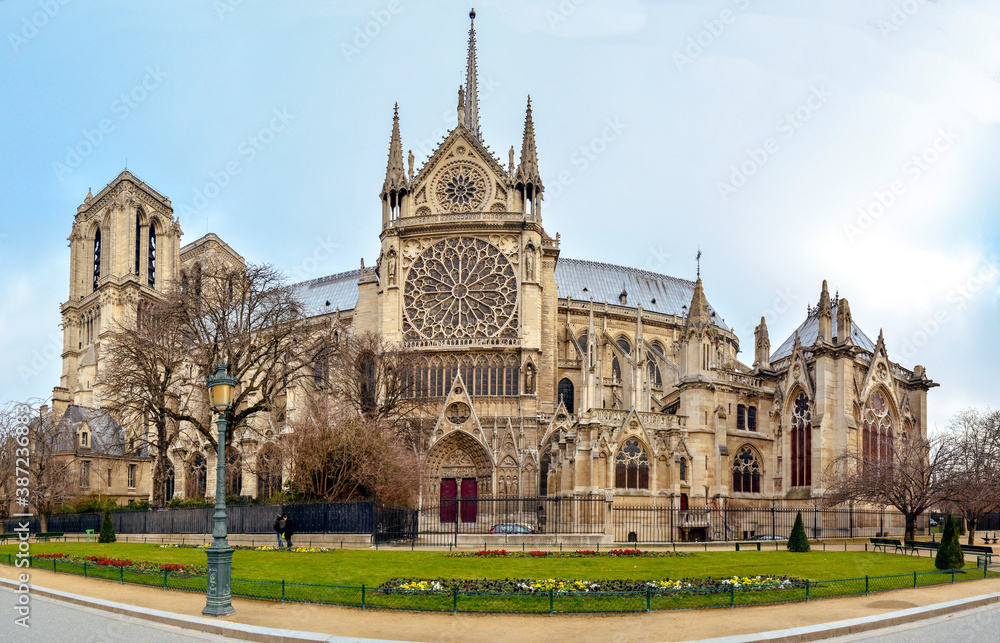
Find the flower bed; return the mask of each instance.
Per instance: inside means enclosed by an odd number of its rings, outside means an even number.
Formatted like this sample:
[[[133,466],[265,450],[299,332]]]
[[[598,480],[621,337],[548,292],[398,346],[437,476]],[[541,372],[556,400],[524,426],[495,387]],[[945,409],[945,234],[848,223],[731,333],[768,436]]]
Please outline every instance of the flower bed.
[[[62,562],[93,565],[105,567],[121,567],[143,571],[165,571],[196,576],[202,576],[207,574],[207,567],[202,565],[168,564],[112,558],[101,556],[89,556],[69,555],[61,553],[50,553],[33,555],[33,559],[56,559]]]
[[[570,552],[566,552],[539,550],[525,552],[519,551],[510,551],[502,550],[482,550],[471,552],[454,552],[443,555],[447,557],[464,558],[470,557],[477,558],[485,557],[490,558],[576,558],[599,557],[647,557],[652,558],[669,557],[690,557],[698,555],[691,552],[643,551],[636,549],[614,549],[600,552],[593,550],[577,550]]]
[[[431,579],[395,578],[375,588],[383,594],[404,594],[424,592],[457,590],[461,592],[500,594],[526,594],[554,592],[559,593],[628,593],[645,592],[650,588],[658,593],[713,594],[728,593],[733,589],[744,591],[784,590],[805,587],[806,580],[795,578],[766,576],[734,577],[727,579],[632,580],[626,579],[600,580],[538,579]]]

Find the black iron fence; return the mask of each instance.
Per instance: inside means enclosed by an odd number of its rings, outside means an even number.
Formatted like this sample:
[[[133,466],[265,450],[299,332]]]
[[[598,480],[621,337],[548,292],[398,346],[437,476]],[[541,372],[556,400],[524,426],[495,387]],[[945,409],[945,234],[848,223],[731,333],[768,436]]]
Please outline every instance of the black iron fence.
[[[885,536],[902,537],[905,532],[905,517],[894,509],[821,508],[816,506],[794,507],[728,507],[722,504],[711,504],[684,509],[667,507],[616,505],[612,511],[616,542],[694,542],[786,539],[790,534],[797,514],[801,512],[807,536],[812,539],[881,537]],[[929,535],[929,516],[925,514],[917,518],[916,536]]]
[[[495,534],[521,535],[538,534],[560,535],[573,534],[604,534],[607,521],[607,502],[603,496],[595,497],[543,498],[481,498],[444,501],[437,505],[423,507],[419,510],[418,527],[420,543],[429,544],[456,544],[465,537]]]
[[[296,531],[304,533],[374,533],[375,504],[371,502],[351,502],[346,503],[242,506],[227,506],[227,530],[233,534],[273,534],[273,524],[278,512],[295,520]],[[110,514],[116,534],[204,534],[212,532],[214,508],[208,507],[133,512],[118,512]],[[51,514],[47,521],[47,532],[84,533],[89,529],[99,533],[103,519],[103,513]],[[4,531],[9,533],[25,519],[5,519]],[[40,519],[34,517],[28,520],[30,532],[36,533],[41,530]]]

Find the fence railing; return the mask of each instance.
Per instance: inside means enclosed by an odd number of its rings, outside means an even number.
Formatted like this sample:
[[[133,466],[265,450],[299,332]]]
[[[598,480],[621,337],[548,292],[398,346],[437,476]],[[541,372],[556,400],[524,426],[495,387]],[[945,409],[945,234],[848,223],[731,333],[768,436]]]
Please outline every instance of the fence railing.
[[[720,608],[865,594],[1000,576],[1000,563],[989,564],[981,557],[976,568],[812,581],[808,580],[782,589],[729,586],[688,588],[668,590],[649,586],[643,591],[615,592],[542,591],[502,593],[460,590],[456,588],[444,590],[403,590],[395,588],[294,583],[284,581],[233,579],[231,585],[232,596],[254,599],[335,605],[367,609],[387,609],[444,612],[555,614],[560,613],[641,612],[705,608]],[[29,557],[29,565],[34,568],[129,584],[206,593],[206,577],[167,571],[147,570],[64,561],[54,558]],[[17,554],[0,555],[0,562],[13,566]]]

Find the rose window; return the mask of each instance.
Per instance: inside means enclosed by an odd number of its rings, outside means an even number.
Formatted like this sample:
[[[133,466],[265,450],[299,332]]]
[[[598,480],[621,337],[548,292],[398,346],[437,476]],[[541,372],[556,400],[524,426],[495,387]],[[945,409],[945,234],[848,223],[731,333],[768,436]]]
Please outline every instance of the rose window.
[[[517,338],[517,283],[513,267],[497,247],[482,240],[471,238],[456,238],[438,242],[419,256],[410,268],[404,289],[404,332],[406,340],[469,338]]]
[[[435,191],[437,200],[441,208],[447,212],[466,212],[481,211],[488,196],[487,182],[483,174],[473,165],[465,163],[459,163],[450,166],[443,171],[442,175],[438,178]]]

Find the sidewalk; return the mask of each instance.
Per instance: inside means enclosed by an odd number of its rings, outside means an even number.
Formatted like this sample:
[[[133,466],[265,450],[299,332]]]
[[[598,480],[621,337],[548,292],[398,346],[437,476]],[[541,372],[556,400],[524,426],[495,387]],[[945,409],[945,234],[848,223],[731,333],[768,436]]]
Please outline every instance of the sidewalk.
[[[357,609],[303,604],[285,604],[233,598],[236,613],[225,621],[265,627],[295,629],[351,637],[417,641],[494,641],[499,638],[522,641],[550,641],[554,638],[582,641],[678,641],[731,636],[873,616],[888,612],[992,593],[1000,592],[1000,580],[996,578],[862,596],[827,599],[805,603],[793,603],[738,608],[734,610],[719,609],[608,615],[557,615],[553,616],[440,614],[372,610],[363,612]],[[141,607],[200,617],[206,598],[200,594],[163,590],[67,575],[35,569],[30,571],[33,585]],[[14,579],[19,569],[1,566],[0,577]]]

